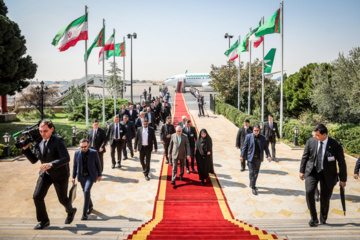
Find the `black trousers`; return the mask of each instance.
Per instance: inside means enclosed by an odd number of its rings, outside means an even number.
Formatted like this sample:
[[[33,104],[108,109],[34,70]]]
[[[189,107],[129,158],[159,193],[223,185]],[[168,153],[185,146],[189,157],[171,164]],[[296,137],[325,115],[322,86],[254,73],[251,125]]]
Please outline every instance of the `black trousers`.
[[[271,144],[271,156],[273,160],[276,159],[276,148],[275,150],[276,142],[276,137],[274,136],[269,136],[269,140],[266,140],[267,146],[269,147],[270,142]]]
[[[199,110],[199,116],[204,115],[202,116],[206,116],[204,114],[204,108],[202,104],[198,104]]]
[[[163,146],[164,144],[164,150],[166,159],[169,160],[168,155],[168,151],[170,142],[168,143],[164,142]],[[171,157],[170,160],[171,162]]]
[[[45,221],[49,220],[44,199],[51,185],[54,184],[55,189],[60,203],[64,206],[67,213],[72,213],[72,205],[70,200],[67,195],[68,191],[68,177],[61,180],[53,180],[48,174],[44,173],[39,176],[33,196],[34,201],[36,209],[37,221]]]
[[[194,151],[195,153],[195,148],[190,147],[190,154],[189,154],[191,158],[191,162],[190,165],[191,163],[191,168],[194,169],[195,162]],[[186,169],[189,170],[189,162],[187,158],[186,157],[185,163]]]
[[[140,151],[140,162],[142,166],[144,175],[147,177],[150,171],[150,170],[151,150],[151,146],[147,145],[149,146],[142,146],[142,147]]]
[[[255,188],[256,187],[256,183],[258,176],[261,164],[261,162],[260,158],[253,158],[251,162],[248,161],[249,173],[250,182],[250,186],[251,188]]]
[[[241,169],[244,170],[245,170],[246,166],[247,159],[247,155],[245,154],[244,153],[243,161],[241,163]]]
[[[114,140],[111,146],[111,154],[112,164],[116,165],[115,156],[115,150],[116,150],[118,158],[118,163],[121,164],[122,153],[123,146],[125,143],[126,142],[122,139],[117,141]]]
[[[127,137],[123,146],[123,152],[124,158],[127,158],[127,153],[126,146],[130,151],[131,155],[135,155],[134,154],[132,143],[132,139],[129,139]]]
[[[306,199],[308,207],[309,211],[310,209],[311,218],[316,221],[317,217],[316,207],[315,200],[315,192],[319,181],[320,183],[320,221],[326,221],[329,209],[330,201],[334,186],[329,188],[326,184],[324,174],[322,170],[320,173],[317,172],[315,167],[314,167],[311,173],[306,177],[305,181]]]
[[[103,158],[104,154],[104,151],[100,152],[98,152],[101,165],[101,172],[103,172],[104,162]]]

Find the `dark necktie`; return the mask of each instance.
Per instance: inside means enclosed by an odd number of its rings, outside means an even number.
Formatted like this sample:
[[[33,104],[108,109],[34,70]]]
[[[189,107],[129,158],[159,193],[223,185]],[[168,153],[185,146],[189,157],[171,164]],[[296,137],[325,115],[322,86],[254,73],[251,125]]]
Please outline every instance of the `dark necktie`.
[[[115,135],[115,139],[118,139],[119,137],[118,131],[119,133],[118,129],[118,125],[116,123],[115,133],[116,131]]]
[[[47,141],[44,141],[43,144],[43,156],[47,155],[46,154],[46,152],[47,148],[46,150],[47,146]]]
[[[318,150],[317,157],[316,169],[318,173],[321,172],[322,169],[321,168],[322,161],[323,155],[323,150],[322,145],[323,147],[323,143],[324,142],[320,141],[320,146]]]
[[[92,146],[94,149],[95,145],[95,140],[96,134],[96,130],[94,130],[94,133],[92,141]]]

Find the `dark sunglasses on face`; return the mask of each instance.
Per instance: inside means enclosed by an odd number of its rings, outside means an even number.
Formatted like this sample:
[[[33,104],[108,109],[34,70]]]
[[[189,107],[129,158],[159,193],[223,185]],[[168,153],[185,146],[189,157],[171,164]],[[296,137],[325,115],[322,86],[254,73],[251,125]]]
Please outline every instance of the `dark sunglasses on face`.
[[[89,146],[81,146],[80,148],[84,149],[88,147]]]
[[[259,130],[252,130],[255,132],[259,132]]]

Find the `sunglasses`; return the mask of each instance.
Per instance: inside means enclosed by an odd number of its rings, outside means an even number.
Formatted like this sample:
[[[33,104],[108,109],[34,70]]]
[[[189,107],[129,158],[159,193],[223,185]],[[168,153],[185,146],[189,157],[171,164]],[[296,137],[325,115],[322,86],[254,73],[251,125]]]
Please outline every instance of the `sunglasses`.
[[[81,146],[80,148],[84,149],[88,147],[89,146]]]
[[[255,132],[259,132],[259,130],[252,130]]]

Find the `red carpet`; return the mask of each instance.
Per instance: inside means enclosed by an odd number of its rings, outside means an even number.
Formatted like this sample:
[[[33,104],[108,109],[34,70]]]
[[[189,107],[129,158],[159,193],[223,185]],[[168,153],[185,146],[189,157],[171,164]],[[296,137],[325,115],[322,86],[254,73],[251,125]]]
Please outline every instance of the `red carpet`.
[[[176,189],[171,184],[172,166],[166,165],[163,160],[158,193],[154,210],[153,219],[141,227],[131,235],[127,239],[182,239],[180,240],[189,239],[278,239],[273,235],[269,235],[265,232],[239,221],[235,220],[227,204],[226,199],[217,180],[216,175],[212,175],[207,181],[205,186],[201,186],[198,174],[193,173],[187,174],[185,169],[184,181],[179,181],[179,169],[176,181]],[[193,125],[195,125],[192,118],[189,114],[185,102],[181,93],[177,93],[175,98],[174,105],[173,122],[175,126],[180,122],[182,116],[187,116],[187,118],[192,120]]]

